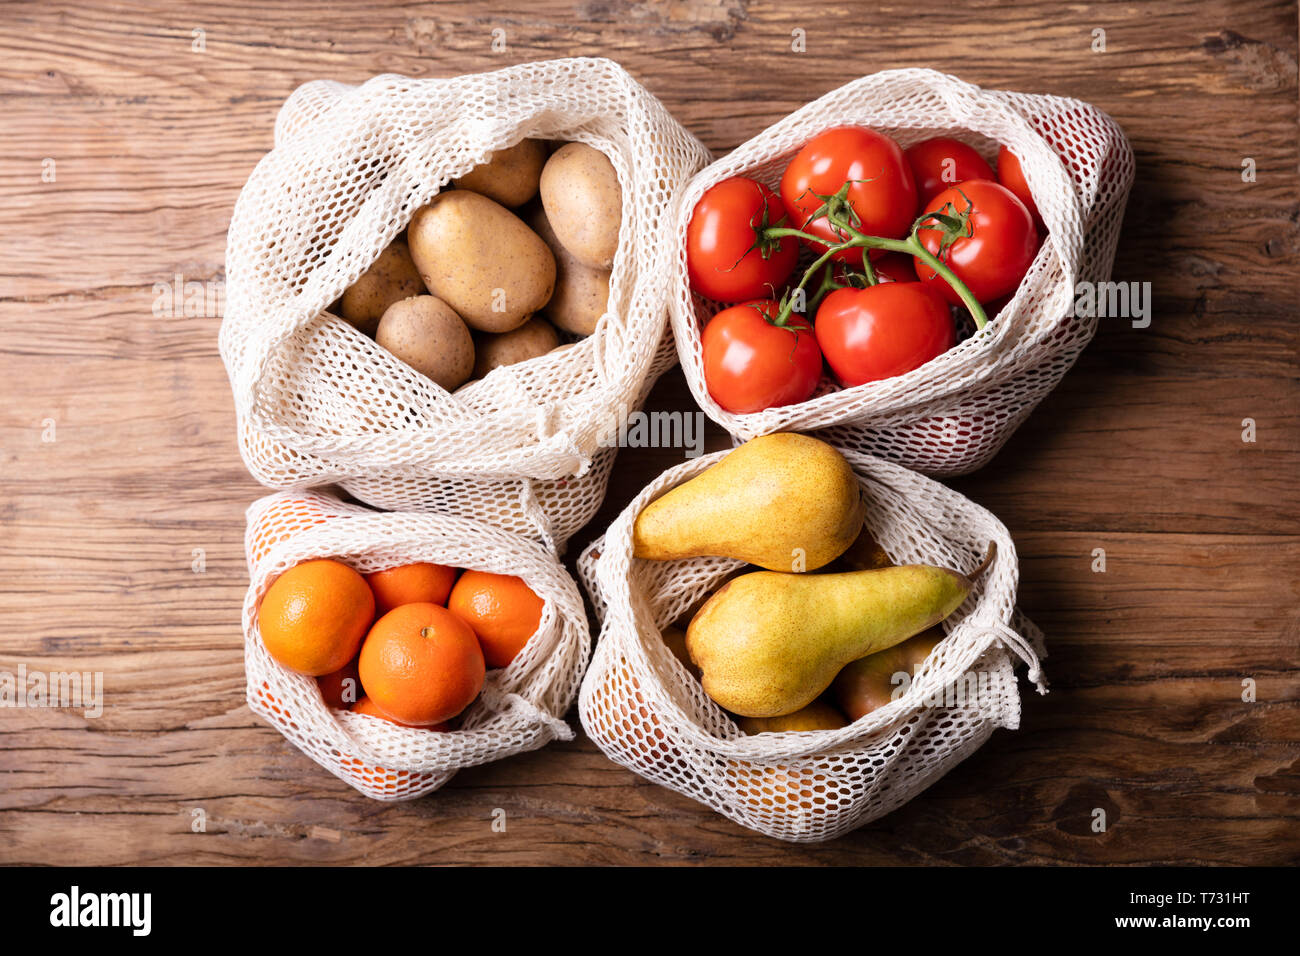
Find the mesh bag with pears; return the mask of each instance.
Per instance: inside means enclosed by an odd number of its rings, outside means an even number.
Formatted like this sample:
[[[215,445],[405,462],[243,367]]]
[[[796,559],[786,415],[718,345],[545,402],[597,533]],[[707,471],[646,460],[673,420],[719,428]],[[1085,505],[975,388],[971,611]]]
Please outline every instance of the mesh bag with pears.
[[[1042,692],[1041,635],[1015,608],[1018,573],[1015,548],[1004,526],[988,512],[945,487],[898,465],[797,434],[779,433],[672,468],[643,490],[580,559],[579,572],[601,619],[600,638],[578,700],[583,729],[611,759],[654,781],[691,797],[745,826],[780,839],[807,843],[833,838],[891,811],[924,789],[981,745],[997,727],[1017,728],[1021,704],[1013,665],[1022,658]]]
[[[362,501],[387,509],[454,510],[560,544],[600,504],[613,452],[603,445],[622,410],[637,407],[650,380],[676,359],[666,330],[665,247],[654,241],[675,191],[710,159],[706,150],[618,65],[607,59],[574,58],[533,63],[443,80],[382,75],[356,87],[321,80],[299,87],[278,114],[274,149],[259,162],[239,197],[228,232],[226,309],[219,342],[234,392],[242,456],[256,479],[274,488],[337,484]]]
[[[1110,278],[1123,212],[1134,174],[1133,153],[1121,130],[1107,114],[1079,100],[982,89],[952,76],[925,69],[897,69],[859,78],[790,114],[698,173],[677,197],[674,214],[670,315],[681,364],[691,391],[705,412],[738,440],[779,431],[826,431],[827,440],[934,475],[965,474],[985,464],[1068,370],[1097,329],[1096,309],[1075,310],[1078,283],[1102,283]],[[747,177],[775,190],[783,187],[783,173],[807,142],[830,129],[848,125],[866,127],[890,137],[904,149],[935,137],[956,138],[991,160],[1005,146],[1017,159],[1046,235],[1018,287],[987,325],[912,370],[846,387],[825,376],[806,400],[740,413],[727,410],[710,392],[702,339],[703,328],[725,306],[693,292],[686,234],[694,209],[706,192],[731,177]],[[805,253],[795,274],[801,275],[811,256]],[[969,317],[959,321],[970,332]]]
[[[573,732],[562,719],[577,691],[591,650],[586,613],[575,582],[554,557],[535,541],[471,519],[432,513],[379,513],[313,492],[281,492],[256,501],[248,510],[245,546],[251,580],[243,610],[248,705],[310,758],[365,795],[383,801],[406,800],[437,790],[461,768],[484,764],[541,747],[553,739],[572,740]],[[452,568],[468,569],[455,581],[458,588],[471,571],[522,579],[531,599],[543,601],[535,631],[509,650],[478,644],[475,634],[445,608],[405,603],[372,620],[381,593],[373,573],[431,564],[448,573],[449,607],[457,609]],[[268,646],[261,614],[274,586],[305,567],[315,575],[288,600],[305,593],[308,602],[324,592],[325,606],[299,617],[313,640],[334,623],[320,620],[358,615],[357,626],[368,630],[361,645],[342,649],[339,660],[299,663],[302,650],[280,637]],[[414,692],[384,656],[390,646],[405,654],[403,626],[415,628],[431,647],[439,680],[430,683],[418,670],[410,674],[421,682]],[[287,647],[295,653],[296,671],[282,663]],[[418,726],[397,721],[392,701]],[[286,632],[285,613],[274,612],[278,632]],[[351,591],[360,591],[360,600],[348,601]]]

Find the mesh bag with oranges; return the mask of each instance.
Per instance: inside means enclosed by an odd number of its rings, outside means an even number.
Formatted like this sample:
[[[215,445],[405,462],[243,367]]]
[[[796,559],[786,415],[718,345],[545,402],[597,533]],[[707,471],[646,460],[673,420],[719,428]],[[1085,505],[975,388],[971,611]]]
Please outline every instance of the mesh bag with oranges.
[[[738,560],[710,557],[655,561],[633,558],[633,529],[637,516],[654,499],[703,472],[728,453],[715,453],[670,469],[644,489],[581,557],[578,569],[602,622],[599,640],[578,700],[584,730],[612,760],[653,781],[694,798],[744,826],[787,841],[825,841],[881,816],[918,794],[981,745],[997,727],[1017,728],[1021,704],[1013,665],[1023,658],[1041,691],[1045,689],[1038,661],[1045,653],[1038,630],[1015,608],[1018,570],[1015,548],[1005,527],[989,512],[936,482],[886,461],[841,447],[860,484],[866,503],[865,529],[894,561],[971,571],[993,543],[997,554],[962,605],[943,623],[945,633],[902,693],[844,727],[806,732],[744,733],[737,720],[711,699],[666,638],[743,564]]]
[[[226,310],[219,341],[234,392],[242,456],[255,478],[273,488],[337,484],[360,500],[387,509],[453,510],[559,544],[594,513],[603,495],[613,452],[601,444],[624,410],[638,407],[648,382],[676,360],[666,329],[666,247],[655,240],[676,191],[711,158],[702,145],[616,63],[606,59],[576,58],[524,64],[482,74],[423,80],[383,74],[355,87],[328,81],[309,82],[288,98],[277,120],[274,149],[259,162],[239,197],[228,232]],[[414,212],[493,152],[527,138],[585,143],[608,156],[621,186],[622,218],[605,314],[593,333],[562,349],[500,368],[449,393],[329,310],[406,228]]]
[[[273,494],[254,503],[248,511],[245,545],[251,581],[243,607],[248,705],[311,758],[365,795],[381,800],[406,800],[438,789],[460,768],[492,762],[574,735],[563,718],[576,693],[590,653],[586,614],[575,583],[551,552],[532,540],[473,519],[432,513],[379,513],[312,492]],[[330,706],[337,687],[284,666],[268,649],[268,642],[280,657],[295,653],[293,625],[311,629],[302,651],[315,655],[326,642],[322,632],[340,624],[369,630],[357,662],[366,693],[387,695],[388,716],[371,706],[371,697],[357,697],[357,706]],[[537,627],[506,648],[483,641],[481,656],[473,632],[455,612],[471,605],[476,595],[465,586],[478,579],[519,578],[515,591],[500,600],[540,602]],[[411,649],[399,643],[417,633],[443,638],[444,654],[433,662],[441,673],[456,675],[463,650],[479,656],[463,670],[479,669],[462,680],[416,681],[414,693],[381,657],[383,640],[394,641],[399,658]],[[384,615],[393,592],[404,587],[440,591],[451,610],[432,604],[404,604]],[[391,717],[394,701],[414,715],[433,718],[454,697],[455,718],[434,726],[409,726]],[[274,588],[294,572],[304,580],[298,595],[277,601]],[[338,653],[337,660],[313,659],[311,673],[338,666],[357,653],[355,643]],[[302,616],[295,600],[324,599],[320,620]],[[428,581],[410,578],[413,567],[428,567]],[[391,569],[403,569],[408,579],[391,581]],[[275,617],[275,639],[271,634],[265,615]],[[452,585],[453,568],[467,569]],[[376,611],[383,615],[372,629]]]
[[[706,413],[739,440],[780,431],[824,430],[828,440],[934,475],[964,474],[984,465],[1067,371],[1096,332],[1097,317],[1075,314],[1076,284],[1109,280],[1123,212],[1134,174],[1133,153],[1121,130],[1106,114],[1081,101],[1051,96],[984,90],[949,75],[922,69],[899,69],[860,78],[795,111],[697,174],[677,196],[671,242],[675,253],[668,269],[671,320],[681,364],[691,391]],[[707,190],[731,176],[746,176],[776,189],[789,162],[807,141],[828,128],[853,123],[890,135],[904,148],[935,136],[956,137],[991,158],[1003,144],[1017,156],[1048,234],[1013,298],[988,325],[921,367],[895,377],[843,389],[826,377],[809,400],[746,414],[728,413],[708,392],[701,338],[703,326],[723,306],[692,293],[687,258],[687,228],[696,205]]]

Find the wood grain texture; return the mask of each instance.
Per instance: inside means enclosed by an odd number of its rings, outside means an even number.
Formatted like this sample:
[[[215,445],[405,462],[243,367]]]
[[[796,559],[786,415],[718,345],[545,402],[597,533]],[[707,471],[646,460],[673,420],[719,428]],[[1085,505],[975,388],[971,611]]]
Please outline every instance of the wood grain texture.
[[[450,864],[1293,863],[1300,860],[1300,684],[1297,680],[1300,418],[1294,283],[1300,258],[1296,3],[1157,2],[995,5],[623,0],[408,4],[376,1],[327,4],[0,3],[0,369],[6,384],[0,420],[0,667],[103,671],[106,709],[96,720],[68,710],[0,710],[0,863],[439,863]],[[244,590],[243,509],[261,493],[238,459],[228,384],[215,348],[219,315],[155,317],[155,283],[223,281],[225,227],[241,184],[270,143],[277,105],[300,83],[323,76],[356,83],[379,72],[440,76],[581,53],[617,58],[718,155],[809,100],[861,74],[892,66],[934,66],[986,86],[1084,97],[1116,117],[1133,143],[1139,168],[1116,264],[1116,279],[1153,282],[1156,315],[1145,331],[1107,321],[1073,370],[984,471],[953,483],[1006,522],[1021,552],[1021,605],[1048,633],[1051,695],[1027,698],[1021,731],[997,733],[984,748],[903,809],[830,845],[787,846],[754,834],[607,761],[586,738],[462,773],[434,796],[401,805],[373,804],[318,768],[244,707],[239,610]],[[574,554],[680,451],[622,452],[603,511],[573,545]],[[694,407],[676,371],[653,392],[653,408]],[[790,52],[792,30],[807,31],[807,54]],[[1257,421],[1258,441],[1241,442],[1242,418]],[[1090,830],[1094,807],[1107,810],[1107,832]],[[506,809],[507,832],[492,832],[492,809]],[[1257,681],[1258,701],[1242,702],[1242,679]],[[1257,182],[1241,182],[1244,157],[1256,161]],[[506,30],[507,52],[490,51],[495,28]],[[1106,573],[1091,571],[1096,547],[1107,550]],[[1089,49],[1096,28],[1106,30],[1106,53]],[[206,814],[207,832],[191,832],[193,809]],[[192,52],[192,30],[203,29],[206,52]]]

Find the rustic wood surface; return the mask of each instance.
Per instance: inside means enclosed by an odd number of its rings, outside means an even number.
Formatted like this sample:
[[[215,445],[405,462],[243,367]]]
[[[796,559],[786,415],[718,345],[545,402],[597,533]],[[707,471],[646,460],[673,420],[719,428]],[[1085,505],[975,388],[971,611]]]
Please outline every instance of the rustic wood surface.
[[[0,710],[0,863],[302,863],[306,862],[479,864],[1282,863],[1300,860],[1300,712],[1297,679],[1300,423],[1295,293],[1300,251],[1297,100],[1297,11],[1295,2],[980,3],[836,4],[734,0],[410,4],[379,0],[365,4],[0,3],[0,372],[4,380],[0,517],[0,668],[102,670],[107,704],[98,720],[67,710]],[[221,282],[226,226],[240,186],[270,144],[276,108],[299,83],[324,76],[356,83],[380,71],[437,77],[577,53],[617,58],[719,155],[814,97],[880,67],[934,66],[983,85],[1085,97],[1118,119],[1135,148],[1138,167],[1115,277],[1154,283],[1156,315],[1145,331],[1108,321],[1077,365],[988,468],[953,484],[1000,516],[1016,539],[1022,562],[1021,604],[1048,634],[1051,695],[1027,697],[1022,730],[1002,733],[906,808],[831,844],[793,847],[752,833],[609,762],[586,738],[460,774],[439,794],[401,805],[371,803],[310,762],[244,706],[239,609],[245,587],[242,510],[263,491],[247,476],[236,450],[232,401],[215,345],[220,316],[155,318],[153,285],[173,278]],[[680,451],[622,453],[597,530]],[[655,389],[655,408],[693,407],[678,373]],[[491,831],[492,808],[507,810],[507,833]],[[807,31],[807,53],[789,52],[794,29]],[[491,30],[506,29],[507,51],[491,52]],[[192,809],[204,809],[208,831],[191,833]],[[1242,702],[1243,678],[1257,681],[1257,702]],[[1091,571],[1096,547],[1107,550],[1107,572]],[[1245,157],[1256,161],[1257,182],[1241,181]],[[1244,418],[1256,421],[1257,442],[1242,442]],[[1090,828],[1097,806],[1109,817],[1104,834]],[[1106,30],[1106,52],[1092,50],[1095,29]]]

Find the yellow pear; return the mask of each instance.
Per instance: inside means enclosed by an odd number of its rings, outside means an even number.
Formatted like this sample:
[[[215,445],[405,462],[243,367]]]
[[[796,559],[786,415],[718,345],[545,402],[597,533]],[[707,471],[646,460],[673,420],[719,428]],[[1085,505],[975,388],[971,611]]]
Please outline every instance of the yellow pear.
[[[646,506],[634,524],[634,555],[639,558],[666,560],[704,556],[732,557],[767,569],[791,572],[817,569],[835,559],[851,545],[862,528],[864,510],[859,483],[847,461],[835,448],[817,439],[793,433],[779,433],[750,440],[689,481],[681,484]]]
[[[848,722],[842,713],[829,703],[818,700],[788,715],[768,718],[737,717],[737,725],[748,735],[773,732],[801,732],[838,729],[847,726]]]
[[[925,565],[905,565],[874,570],[814,575],[797,575],[760,571],[737,577],[717,592],[691,621],[687,631],[687,649],[701,671],[703,689],[715,702],[737,715],[752,717],[787,716],[817,699],[849,662],[891,647],[939,623],[959,607],[971,591],[971,579],[957,571]],[[979,571],[992,560],[993,549]]]

